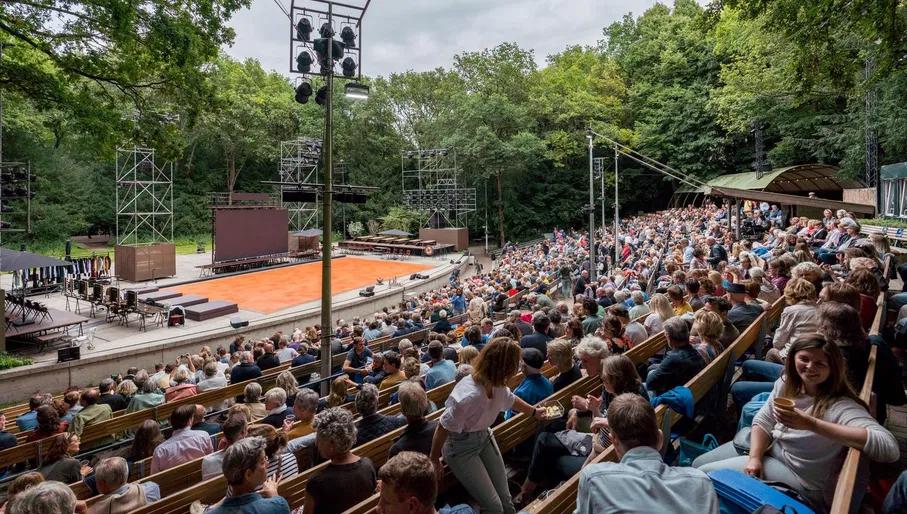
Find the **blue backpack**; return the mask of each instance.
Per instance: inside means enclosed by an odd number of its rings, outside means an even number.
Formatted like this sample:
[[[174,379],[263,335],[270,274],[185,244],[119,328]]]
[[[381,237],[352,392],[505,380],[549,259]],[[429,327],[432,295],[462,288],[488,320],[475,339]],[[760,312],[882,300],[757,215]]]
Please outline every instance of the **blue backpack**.
[[[759,393],[743,406],[737,428],[738,432],[745,427],[750,427],[755,416],[762,407],[767,401],[770,395],[770,392],[765,392],[763,393]]]
[[[751,514],[767,506],[788,514],[814,514],[814,510],[805,504],[778,490],[766,483],[735,470],[727,469],[722,469],[708,473],[719,499],[720,513],[725,514]]]

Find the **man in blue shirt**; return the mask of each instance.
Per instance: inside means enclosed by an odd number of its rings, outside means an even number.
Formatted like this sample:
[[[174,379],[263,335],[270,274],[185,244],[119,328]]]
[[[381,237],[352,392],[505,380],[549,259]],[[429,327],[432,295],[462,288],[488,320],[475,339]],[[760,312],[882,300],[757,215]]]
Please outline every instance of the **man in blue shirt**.
[[[455,315],[462,314],[466,309],[466,304],[462,288],[458,288],[455,290],[455,294],[450,297],[450,301]]]
[[[20,415],[16,418],[16,422],[21,432],[31,430],[37,427],[37,416],[36,409],[44,403],[43,395],[39,394],[29,398],[29,412]]]
[[[452,361],[443,358],[443,344],[439,341],[435,340],[428,344],[428,354],[431,360],[430,365],[431,367],[424,377],[426,389],[429,390],[454,380],[456,375],[456,367]]]
[[[342,366],[342,370],[349,375],[351,379],[358,383],[362,383],[363,377],[368,375],[370,370],[368,369],[369,361],[373,357],[370,349],[366,347],[365,339],[361,337],[354,338],[353,346],[349,351],[345,360]]]
[[[541,369],[544,365],[545,357],[537,348],[524,348],[522,351],[522,362],[521,369],[525,378],[513,391],[516,396],[522,399],[529,404],[533,405],[553,394],[553,385],[545,376],[541,374]],[[505,420],[515,415],[515,411],[511,410],[505,414]]]
[[[289,503],[277,493],[277,478],[267,476],[268,460],[265,454],[266,440],[261,437],[247,437],[234,443],[226,449],[223,462],[223,471],[230,493],[219,506],[209,511],[209,514],[290,514]],[[255,492],[260,485],[260,492]]]
[[[664,463],[658,449],[662,446],[663,435],[658,428],[654,409],[648,401],[637,394],[625,393],[612,400],[609,406],[607,419],[613,444],[620,461],[594,464],[584,467],[580,474],[575,514],[589,514],[603,512],[664,512],[698,514],[719,514],[718,499],[709,477],[700,470],[689,467],[673,467]]]

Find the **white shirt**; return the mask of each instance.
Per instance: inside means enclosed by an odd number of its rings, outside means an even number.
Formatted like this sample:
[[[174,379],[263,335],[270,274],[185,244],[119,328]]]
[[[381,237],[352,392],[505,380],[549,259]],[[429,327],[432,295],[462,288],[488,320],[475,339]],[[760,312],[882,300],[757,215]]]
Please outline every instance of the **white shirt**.
[[[282,363],[293,360],[293,359],[300,354],[292,348],[287,347],[279,349],[275,352],[278,358],[280,363]]]
[[[171,438],[163,442],[155,449],[152,461],[151,472],[152,474],[204,456],[214,451],[210,435],[206,432],[184,428],[173,432]]]
[[[440,419],[440,423],[448,432],[462,433],[482,431],[488,429],[500,413],[511,409],[516,397],[508,387],[495,387],[493,393],[493,397],[489,400],[484,388],[477,385],[471,375],[464,378],[456,385],[445,403],[446,410]]]

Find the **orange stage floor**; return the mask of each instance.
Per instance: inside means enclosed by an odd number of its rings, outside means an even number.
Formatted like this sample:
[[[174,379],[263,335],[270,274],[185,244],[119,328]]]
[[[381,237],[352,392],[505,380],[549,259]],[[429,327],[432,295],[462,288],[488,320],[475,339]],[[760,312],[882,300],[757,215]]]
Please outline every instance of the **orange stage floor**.
[[[240,309],[268,314],[294,306],[317,300],[321,297],[321,278],[322,266],[320,262],[315,262],[209,280],[167,288],[180,292],[184,295],[198,295],[206,297],[210,300],[227,300],[237,303]],[[332,260],[332,291],[334,295],[374,284],[377,278],[407,277],[413,273],[429,270],[432,266],[412,263],[346,257]]]

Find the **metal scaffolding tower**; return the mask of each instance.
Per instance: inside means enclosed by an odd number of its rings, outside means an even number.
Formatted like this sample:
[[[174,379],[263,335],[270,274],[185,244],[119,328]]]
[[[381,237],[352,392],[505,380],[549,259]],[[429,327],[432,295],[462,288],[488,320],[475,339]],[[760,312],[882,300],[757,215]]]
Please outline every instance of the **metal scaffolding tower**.
[[[303,184],[314,184],[319,182],[320,157],[322,149],[322,140],[307,138],[298,138],[294,140],[280,142],[279,182],[288,184],[280,186],[281,191],[296,189]],[[318,226],[318,202],[288,202],[282,202],[282,206],[288,210],[289,222],[289,231],[299,231]]]
[[[159,167],[155,161],[155,150],[150,148],[134,147],[129,149],[118,148],[116,157],[116,240],[118,245],[125,245],[158,242],[173,242],[173,167],[171,161]]]
[[[459,180],[460,169],[458,168],[455,151],[448,149],[427,149],[429,150],[404,151],[401,157],[402,187],[405,204],[426,214],[426,223],[438,228],[443,227],[467,227],[468,214],[476,210],[476,189],[460,187]]]

